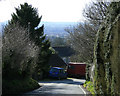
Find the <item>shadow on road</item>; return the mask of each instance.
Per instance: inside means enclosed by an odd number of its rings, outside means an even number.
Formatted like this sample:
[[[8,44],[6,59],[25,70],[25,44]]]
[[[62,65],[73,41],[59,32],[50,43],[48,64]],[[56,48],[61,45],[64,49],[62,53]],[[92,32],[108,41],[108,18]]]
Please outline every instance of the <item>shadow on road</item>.
[[[68,84],[81,85],[84,83],[85,79],[76,79],[72,78],[74,79],[69,79],[57,80],[53,81],[53,79],[49,81],[39,81],[39,83],[59,83]]]

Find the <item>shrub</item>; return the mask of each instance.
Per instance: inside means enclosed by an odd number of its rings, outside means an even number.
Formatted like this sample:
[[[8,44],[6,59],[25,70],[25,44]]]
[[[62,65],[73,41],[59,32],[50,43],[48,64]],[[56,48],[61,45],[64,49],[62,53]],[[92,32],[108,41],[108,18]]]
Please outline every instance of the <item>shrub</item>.
[[[86,81],[83,86],[89,91],[93,94],[95,94],[94,85],[93,87],[93,82],[89,81]]]
[[[20,26],[18,25],[20,24],[10,24],[12,25],[8,24],[10,25],[5,26],[4,30],[3,39],[3,49],[2,51],[3,55],[2,53],[3,61],[2,59],[3,69],[3,78],[10,78],[12,74],[12,77],[13,79],[20,76],[21,74],[23,77],[23,72],[25,77],[26,76],[30,75],[35,66],[37,54],[38,47],[36,47],[34,43],[31,41],[30,41],[29,37],[28,30]],[[30,74],[28,74],[29,72]]]
[[[2,87],[3,91],[2,89],[3,92],[1,93],[6,94],[19,94],[30,91],[32,90],[40,87],[38,83],[34,80],[31,78],[26,78],[22,80],[18,79],[10,80],[7,80],[3,79],[3,83]]]

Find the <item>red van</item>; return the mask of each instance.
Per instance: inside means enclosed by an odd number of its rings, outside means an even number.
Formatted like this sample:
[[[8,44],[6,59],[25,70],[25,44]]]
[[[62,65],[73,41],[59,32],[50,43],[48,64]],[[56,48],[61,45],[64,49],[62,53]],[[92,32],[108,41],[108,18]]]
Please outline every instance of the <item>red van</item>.
[[[68,64],[67,73],[69,77],[85,77],[86,69],[86,64],[84,63],[79,63],[71,62]]]

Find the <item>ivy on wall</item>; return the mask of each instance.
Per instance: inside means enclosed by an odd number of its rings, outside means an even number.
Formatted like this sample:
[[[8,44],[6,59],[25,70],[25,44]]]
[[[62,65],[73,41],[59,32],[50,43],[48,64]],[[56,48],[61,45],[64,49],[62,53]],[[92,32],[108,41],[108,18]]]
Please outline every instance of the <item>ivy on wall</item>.
[[[96,37],[97,35],[96,42],[94,48],[94,62],[95,66],[94,77],[94,85],[96,92],[96,94],[109,94],[114,95],[118,94],[120,95],[120,77],[120,72],[117,71],[120,69],[119,65],[120,65],[119,59],[120,57],[120,49],[119,47],[120,43],[120,39],[117,37],[120,37],[120,27],[119,29],[120,23],[120,2],[113,2],[109,7],[107,18],[105,20],[104,24],[101,25],[98,31]],[[114,12],[114,16],[113,14]]]

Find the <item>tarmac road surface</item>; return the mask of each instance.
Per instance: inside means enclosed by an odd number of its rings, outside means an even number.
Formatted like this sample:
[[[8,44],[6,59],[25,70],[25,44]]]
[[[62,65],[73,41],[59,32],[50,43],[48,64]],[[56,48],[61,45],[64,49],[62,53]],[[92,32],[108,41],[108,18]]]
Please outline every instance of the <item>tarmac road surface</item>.
[[[43,86],[33,91],[26,93],[22,96],[28,95],[29,96],[82,96],[80,95],[84,96],[84,93],[81,88],[80,85],[84,83],[86,81],[83,79],[78,79],[71,78],[62,80],[50,81],[40,81],[39,84]]]

